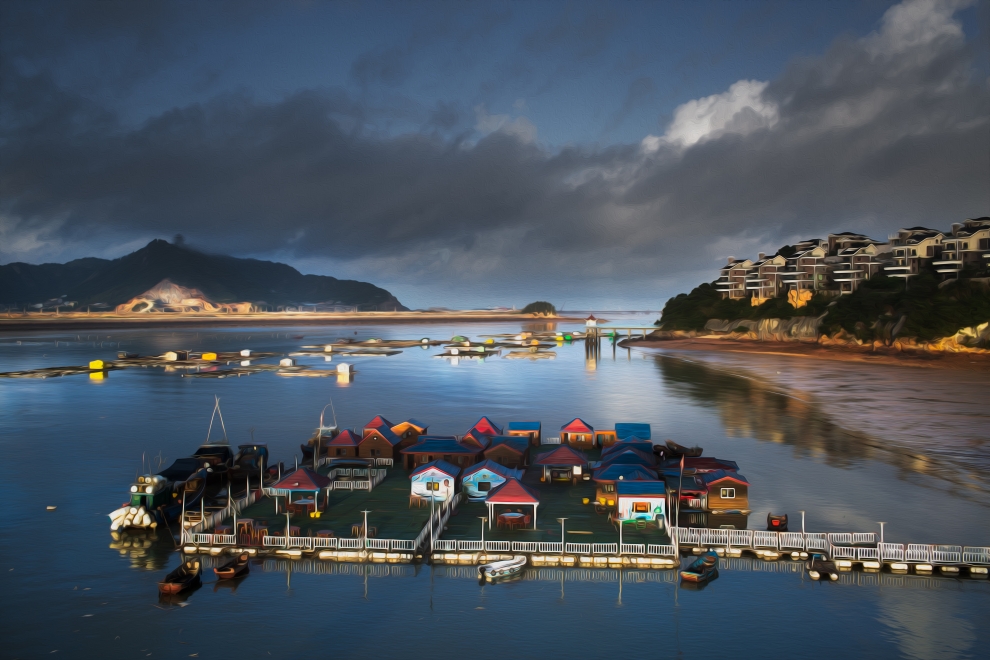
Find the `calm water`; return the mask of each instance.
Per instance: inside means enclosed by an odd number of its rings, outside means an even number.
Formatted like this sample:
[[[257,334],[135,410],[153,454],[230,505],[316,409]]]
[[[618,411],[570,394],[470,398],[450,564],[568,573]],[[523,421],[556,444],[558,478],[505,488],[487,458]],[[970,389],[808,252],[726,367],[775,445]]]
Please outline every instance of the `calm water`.
[[[559,349],[556,361],[489,360],[456,364],[430,357],[439,350],[408,349],[393,357],[347,359],[359,369],[352,383],[257,374],[237,379],[195,379],[153,368],[112,372],[103,383],[77,376],[50,380],[0,380],[0,442],[5,460],[0,551],[5,599],[0,624],[3,657],[200,657],[275,658],[437,655],[480,657],[571,655],[709,657],[723,648],[740,657],[987,657],[990,584],[982,581],[850,573],[833,585],[810,582],[791,564],[734,560],[714,583],[699,591],[676,588],[671,571],[530,570],[523,581],[480,587],[469,568],[265,562],[235,589],[215,587],[210,579],[180,607],[159,604],[155,583],[179,561],[165,544],[140,551],[112,548],[106,514],[119,505],[144,456],[186,456],[204,439],[213,401],[219,395],[230,442],[267,441],[274,457],[290,462],[332,395],[341,426],[359,426],[379,412],[395,422],[412,416],[429,422],[434,433],[462,433],[483,413],[503,424],[514,419],[540,419],[550,431],[576,415],[605,428],[620,420],[651,422],[655,438],[702,445],[708,454],[735,460],[752,484],[750,526],[759,529],[768,511],[807,512],[808,531],[876,531],[883,520],[888,541],[990,545],[990,502],[965,465],[985,458],[986,429],[982,399],[961,394],[990,384],[985,373],[930,384],[931,371],[880,366],[872,373],[886,383],[882,397],[863,387],[854,394],[870,412],[862,423],[838,405],[829,388],[813,389],[770,358],[728,363],[685,355],[603,347],[602,360],[589,365],[581,343]],[[151,354],[174,348],[289,352],[301,345],[348,337],[414,338],[519,331],[520,325],[403,326],[161,331],[0,335],[0,371],[82,363],[123,350]],[[941,430],[929,440],[885,401],[898,386],[926,406],[925,423]],[[827,364],[832,378],[862,379],[863,365]]]

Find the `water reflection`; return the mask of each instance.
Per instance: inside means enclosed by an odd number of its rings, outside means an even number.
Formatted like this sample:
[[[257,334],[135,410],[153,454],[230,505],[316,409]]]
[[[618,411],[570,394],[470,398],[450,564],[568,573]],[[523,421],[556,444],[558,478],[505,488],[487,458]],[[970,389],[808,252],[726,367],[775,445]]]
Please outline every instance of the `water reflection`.
[[[120,555],[129,559],[131,567],[136,569],[156,571],[165,567],[175,552],[175,547],[170,535],[166,533],[159,536],[156,530],[119,530],[111,532],[112,542],[108,545],[111,549],[119,551]]]
[[[716,409],[728,437],[744,437],[793,446],[798,456],[816,456],[832,467],[847,468],[865,460],[878,460],[899,468],[902,478],[914,473],[934,476],[949,483],[949,489],[954,495],[983,502],[990,500],[990,488],[980,473],[969,465],[959,464],[944,457],[899,446],[861,431],[844,427],[836,423],[832,414],[813,400],[796,395],[759,378],[729,373],[701,362],[660,353],[655,359],[667,391],[671,396]]]

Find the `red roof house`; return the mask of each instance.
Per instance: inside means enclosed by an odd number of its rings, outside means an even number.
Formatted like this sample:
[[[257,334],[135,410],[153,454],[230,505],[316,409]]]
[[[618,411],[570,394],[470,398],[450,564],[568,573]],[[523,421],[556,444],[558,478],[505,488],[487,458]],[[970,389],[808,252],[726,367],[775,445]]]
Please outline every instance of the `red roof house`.
[[[536,529],[537,508],[539,503],[539,495],[537,491],[528,487],[516,478],[510,478],[490,492],[485,500],[489,510],[488,520],[490,529],[495,505],[504,505],[513,506],[518,505],[533,506],[533,529]]]

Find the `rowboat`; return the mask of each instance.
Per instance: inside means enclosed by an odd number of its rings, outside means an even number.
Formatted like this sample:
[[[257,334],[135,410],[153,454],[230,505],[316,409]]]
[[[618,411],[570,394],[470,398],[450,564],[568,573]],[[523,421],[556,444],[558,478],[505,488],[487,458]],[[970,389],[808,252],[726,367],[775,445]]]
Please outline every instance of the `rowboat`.
[[[489,581],[493,581],[497,579],[512,576],[521,573],[527,562],[527,557],[523,555],[518,555],[509,560],[502,560],[493,562],[479,566],[479,572],[482,577]]]
[[[713,552],[708,551],[697,559],[685,570],[680,572],[681,579],[686,582],[701,583],[707,582],[718,577],[717,563],[718,563],[717,555]]]
[[[201,569],[199,561],[186,561],[166,576],[163,581],[158,583],[159,591],[163,594],[177,594],[191,587],[201,585]]]
[[[676,458],[680,456],[689,457],[700,457],[703,453],[703,448],[697,446],[691,447],[686,447],[678,444],[669,439],[665,442],[667,450],[667,453]]]
[[[814,553],[806,563],[806,568],[810,577],[816,581],[826,576],[833,581],[838,580],[839,576],[835,562],[828,560],[825,555],[818,553]]]
[[[246,575],[249,571],[249,556],[246,552],[242,554],[234,557],[225,563],[213,569],[217,578],[223,580],[228,579],[232,579]]]

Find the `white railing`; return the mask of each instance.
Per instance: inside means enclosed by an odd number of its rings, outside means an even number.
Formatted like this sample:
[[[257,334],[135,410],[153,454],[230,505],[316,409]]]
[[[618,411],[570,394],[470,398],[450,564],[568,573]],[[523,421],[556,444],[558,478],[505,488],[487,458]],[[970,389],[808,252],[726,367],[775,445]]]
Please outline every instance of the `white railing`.
[[[484,550],[484,543],[479,540],[457,540],[457,551],[480,551]]]
[[[334,490],[354,490],[357,482],[351,481],[333,481],[331,484]]]
[[[530,542],[512,541],[512,552],[534,553],[539,552],[539,542]]]
[[[932,561],[931,556],[931,546],[923,544],[908,544],[904,559],[908,562],[917,563],[928,563]]]
[[[635,554],[640,555],[645,554],[645,544],[628,544],[622,543],[619,549],[619,554]]]
[[[805,550],[805,540],[803,534],[796,532],[779,532],[778,535],[779,547],[781,550],[788,549],[792,549]]]
[[[879,544],[880,558],[884,561],[890,561],[903,562],[905,557],[905,550],[903,544],[883,543]]]
[[[699,545],[701,537],[700,530],[696,528],[690,528],[676,527],[671,529],[671,537],[677,545],[682,545],[684,544]]]
[[[367,549],[378,550],[389,550],[389,539],[366,538],[365,542],[365,546]]]
[[[853,545],[876,545],[877,541],[875,533],[869,532],[871,533],[852,533],[852,541]]]
[[[592,554],[617,554],[618,550],[618,543],[592,543]]]
[[[705,528],[700,530],[700,544],[706,546],[723,546],[728,545],[729,533],[729,529],[711,529]]]
[[[762,531],[754,530],[753,539],[753,548],[769,548],[778,549],[778,532]]]
[[[647,555],[677,557],[678,555],[678,549],[673,545],[649,544],[647,547]]]
[[[378,485],[386,478],[387,472],[386,470],[372,470],[373,474],[369,487],[369,490],[372,489]]]
[[[729,541],[728,545],[731,547],[751,547],[753,540],[753,530],[728,530]]]
[[[457,550],[458,541],[454,540],[435,539],[433,548],[435,551],[452,552]]]
[[[827,536],[825,533],[806,533],[805,538],[806,549],[809,551],[817,550],[822,551],[826,551],[828,547]]]
[[[566,543],[565,550],[568,553],[580,554],[585,555],[590,555],[592,551],[592,547],[590,543]]]
[[[857,560],[862,561],[866,560],[879,561],[880,559],[879,548],[867,547],[858,547],[856,550],[856,556]]]
[[[957,564],[962,562],[962,546],[940,545],[934,545],[932,551],[932,562],[939,564]]]
[[[266,547],[282,547],[286,546],[287,540],[285,536],[263,536],[263,545]]]
[[[484,543],[486,552],[511,552],[511,541],[488,541]]]
[[[541,444],[546,445],[557,445],[561,444],[561,437],[541,437]]]
[[[195,533],[191,534],[192,542],[197,545],[212,545],[213,534],[207,533]]]
[[[334,537],[325,538],[321,537],[313,538],[313,548],[334,549],[338,548],[338,538]]]
[[[236,535],[232,534],[213,534],[212,544],[217,545],[236,545],[237,542]]]
[[[376,465],[381,466],[389,466],[389,467],[393,466],[393,458],[375,458]]]
[[[963,550],[963,563],[978,565],[985,565],[990,564],[990,547],[965,547]]]
[[[359,538],[338,538],[338,549],[361,549],[363,545],[363,539]]]
[[[856,560],[856,548],[849,546],[839,546],[831,545],[829,549],[829,556],[833,559],[845,559]]]
[[[851,546],[853,543],[853,533],[830,533],[826,535],[830,545],[842,545]]]
[[[558,554],[563,552],[563,543],[559,542],[538,542],[538,551],[541,553],[558,553]]]

